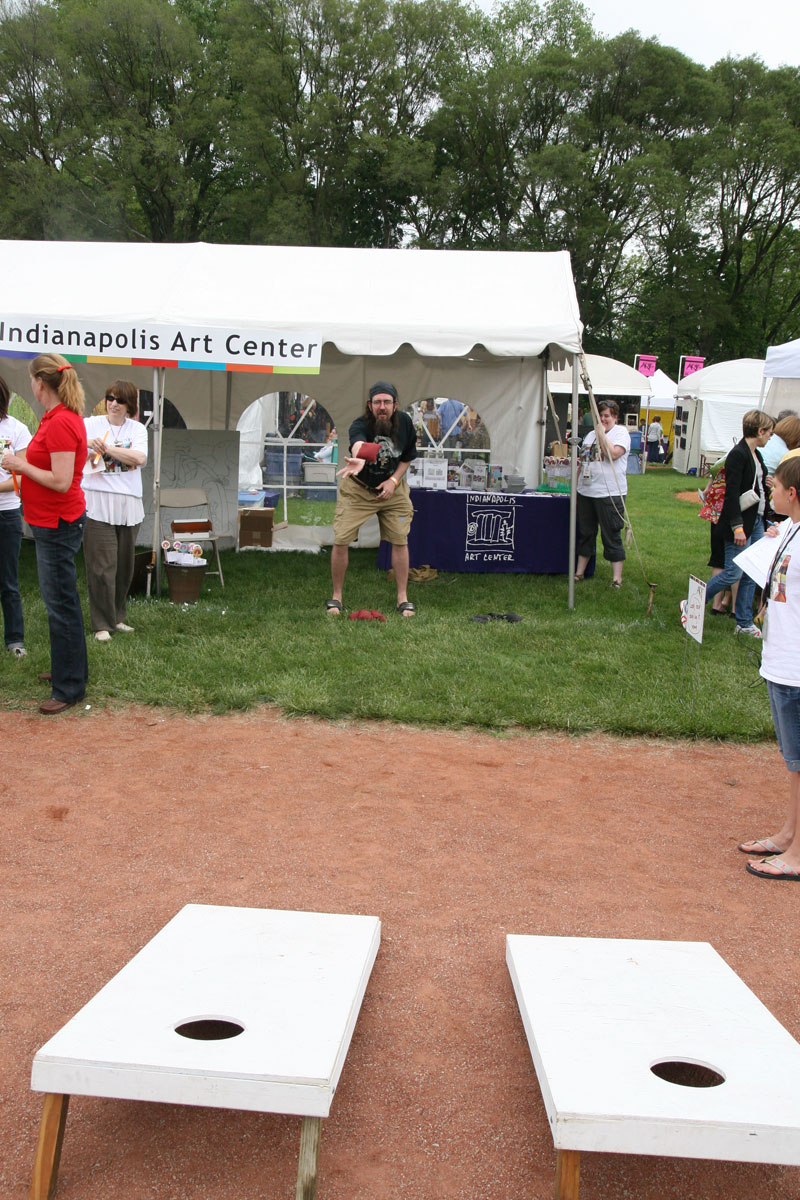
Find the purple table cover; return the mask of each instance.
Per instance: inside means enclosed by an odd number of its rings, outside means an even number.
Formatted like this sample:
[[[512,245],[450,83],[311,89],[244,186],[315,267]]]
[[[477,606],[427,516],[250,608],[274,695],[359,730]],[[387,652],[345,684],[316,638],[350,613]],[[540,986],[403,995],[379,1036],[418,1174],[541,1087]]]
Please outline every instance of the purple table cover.
[[[427,565],[439,570],[457,572],[509,572],[542,574],[567,573],[569,553],[569,496],[564,494],[531,493],[515,494],[491,492],[439,491],[414,488],[410,490],[415,512],[409,536],[410,566]],[[391,546],[381,541],[377,567],[388,570],[391,564]]]

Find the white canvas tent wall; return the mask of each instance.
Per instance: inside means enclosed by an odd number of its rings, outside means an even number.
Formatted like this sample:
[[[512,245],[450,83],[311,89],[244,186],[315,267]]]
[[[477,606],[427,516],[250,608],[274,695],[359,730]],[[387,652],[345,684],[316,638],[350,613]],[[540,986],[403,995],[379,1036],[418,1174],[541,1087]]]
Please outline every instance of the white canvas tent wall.
[[[800,338],[778,346],[768,348],[764,367],[760,407],[775,417],[783,409],[792,409],[800,414]]]
[[[741,438],[741,419],[746,410],[758,407],[765,360],[753,359],[737,359],[711,365],[686,377],[678,384],[674,426],[673,468],[682,473],[701,469],[704,460],[712,462],[725,453]]]
[[[260,487],[262,483],[262,472],[261,465],[264,455],[265,435],[278,433],[278,393],[271,393],[261,397],[246,408],[238,420],[236,428],[240,435],[239,470],[238,486],[241,491],[254,487]]]
[[[448,394],[479,410],[486,423],[498,462],[538,483],[542,452],[544,366],[539,357],[549,346],[560,359],[580,349],[581,327],[568,253],[366,250],[185,244],[48,243],[1,241],[0,326],[12,316],[39,332],[18,349],[31,354],[45,348],[43,333],[52,334],[78,320],[125,323],[135,330],[153,324],[206,331],[210,337],[234,327],[242,338],[301,333],[323,342],[320,374],[250,374],[237,362],[235,370],[170,370],[165,389],[191,429],[232,429],[244,409],[266,390],[267,379],[277,388],[309,393],[325,406],[339,429],[346,429],[363,407],[367,388],[375,379],[388,378],[397,385],[404,406],[424,397]],[[144,355],[136,362],[124,357],[80,363],[79,372],[93,407],[111,378],[124,374],[142,387],[153,387],[153,369]],[[10,355],[0,342],[1,368],[11,386],[27,395],[27,363]]]

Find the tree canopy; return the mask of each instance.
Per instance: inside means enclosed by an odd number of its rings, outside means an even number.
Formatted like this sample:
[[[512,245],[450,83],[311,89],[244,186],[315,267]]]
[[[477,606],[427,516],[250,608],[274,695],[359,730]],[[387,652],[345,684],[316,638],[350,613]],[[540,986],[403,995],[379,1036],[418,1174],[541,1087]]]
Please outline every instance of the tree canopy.
[[[625,358],[650,350],[674,373],[680,353],[699,353],[713,359],[762,355],[766,345],[800,335],[800,68],[767,69],[757,58],[722,60],[710,69],[633,31],[608,40],[595,35],[587,8],[569,0],[507,0],[488,15],[459,0],[7,0],[0,4],[0,236],[12,238],[238,242],[354,246],[569,250],[589,349]]]

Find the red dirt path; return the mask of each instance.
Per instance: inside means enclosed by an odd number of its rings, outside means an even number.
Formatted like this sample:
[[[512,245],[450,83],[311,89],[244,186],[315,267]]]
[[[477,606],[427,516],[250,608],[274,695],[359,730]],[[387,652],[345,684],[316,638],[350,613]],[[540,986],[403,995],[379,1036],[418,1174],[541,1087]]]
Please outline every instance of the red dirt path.
[[[797,960],[798,890],[748,876],[736,841],[773,832],[787,796],[784,770],[776,748],[517,735],[498,740],[486,735],[284,719],[274,711],[220,718],[187,718],[140,710],[76,712],[50,721],[27,714],[4,714],[2,927],[0,937],[3,1033],[0,1043],[0,1197],[22,1200],[28,1193],[42,1099],[28,1090],[34,1051],[187,902],[378,914],[383,923],[382,943],[329,1120],[323,1122],[318,1200],[550,1200],[556,1156],[504,960],[505,932],[709,940],[791,1033],[800,1038],[800,973]],[[237,1200],[294,1198],[299,1120],[273,1116],[75,1097],[70,1108],[57,1194],[60,1200]],[[800,1168],[584,1154],[581,1200],[761,1200],[800,1196]],[[760,1087],[780,1065],[765,1063]]]

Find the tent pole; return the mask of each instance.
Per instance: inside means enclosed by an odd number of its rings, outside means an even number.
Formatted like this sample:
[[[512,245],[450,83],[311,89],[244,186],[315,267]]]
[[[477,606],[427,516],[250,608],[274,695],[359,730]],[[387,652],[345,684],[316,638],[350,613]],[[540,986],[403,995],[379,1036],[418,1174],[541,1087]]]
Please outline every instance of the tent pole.
[[[648,396],[647,401],[645,422],[644,425],[644,431],[642,435],[641,451],[642,463],[642,474],[646,473],[647,465],[647,437],[650,421],[650,405],[651,397]]]
[[[574,610],[576,547],[577,491],[577,456],[579,423],[578,400],[578,356],[576,352],[573,356],[572,371],[572,435],[569,441],[570,467],[571,475],[569,529],[569,564],[568,587],[568,609]]]
[[[154,460],[153,479],[154,517],[153,550],[155,557],[155,595],[160,596],[161,575],[160,530],[160,494],[163,418],[163,393],[165,372],[164,368],[153,367],[153,456]]]

